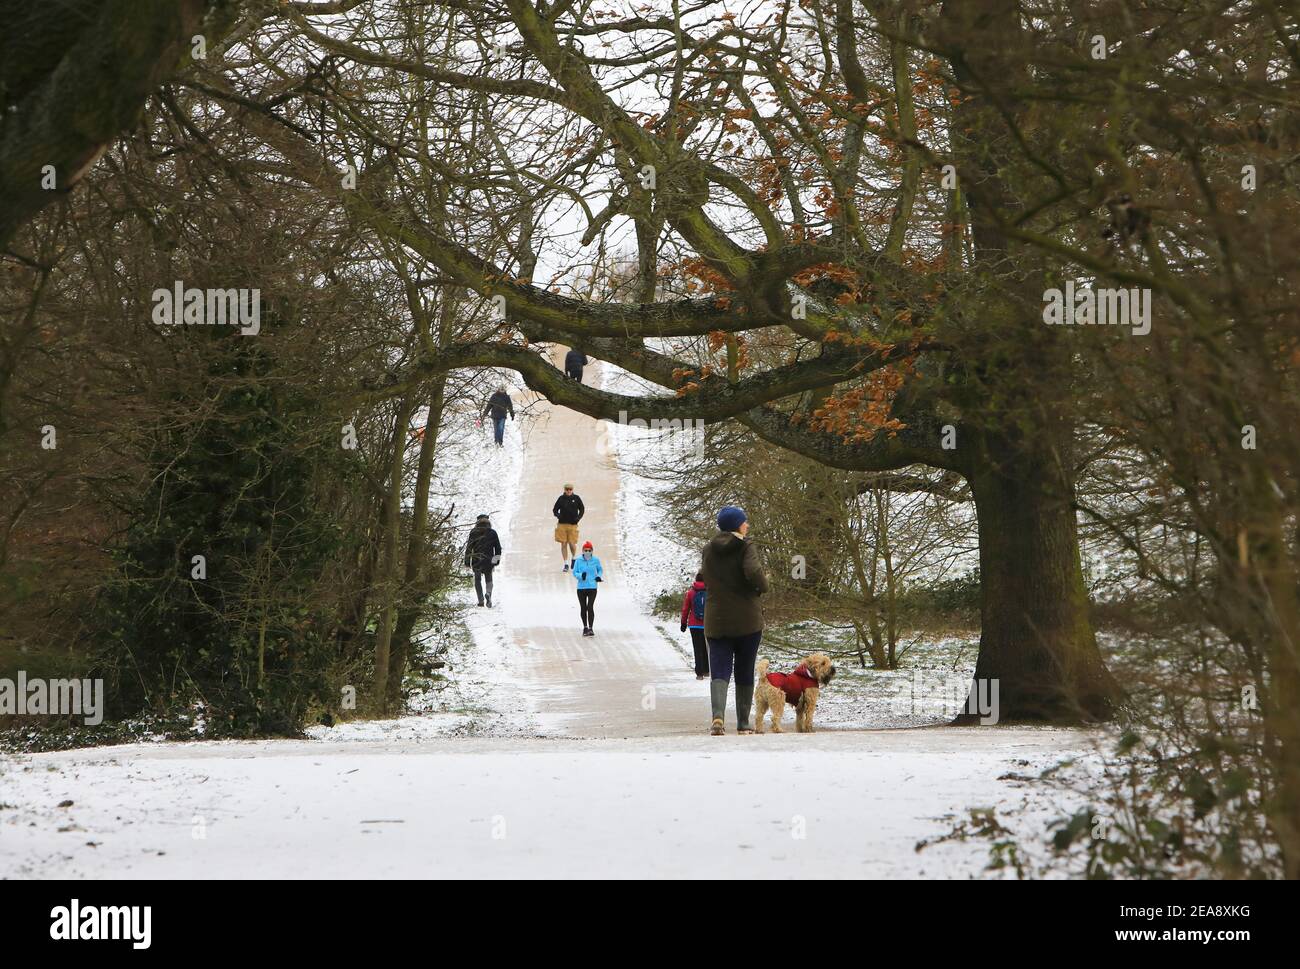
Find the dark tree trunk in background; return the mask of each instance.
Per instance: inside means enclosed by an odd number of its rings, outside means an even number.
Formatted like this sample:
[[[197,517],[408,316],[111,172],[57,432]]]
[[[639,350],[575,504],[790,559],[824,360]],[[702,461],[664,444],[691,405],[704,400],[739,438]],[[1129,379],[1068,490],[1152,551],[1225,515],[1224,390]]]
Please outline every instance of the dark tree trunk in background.
[[[1051,456],[1023,455],[1005,440],[988,440],[986,445],[1003,453],[995,467],[984,467],[969,477],[978,516],[981,590],[981,638],[974,685],[998,681],[999,720],[1046,720],[1062,722],[1108,718],[1120,696],[1119,687],[1103,664],[1089,617],[1089,603],[1081,569],[1072,484]],[[970,710],[959,721],[971,720]]]
[[[367,610],[379,552],[378,545],[369,541],[362,550],[356,569],[352,573],[351,585],[356,591],[352,597],[345,601],[336,636],[340,656],[349,664],[358,657],[366,628]]]
[[[418,461],[411,534],[409,538],[404,574],[393,638],[388,688],[390,703],[396,704],[400,696],[400,687],[409,662],[411,638],[423,603],[432,592],[429,581],[430,573],[426,559],[426,547],[428,532],[429,498],[437,441],[443,413],[445,378],[438,378],[432,393]]]
[[[401,522],[401,502],[406,438],[412,410],[411,397],[407,396],[400,401],[394,423],[393,439],[384,510],[384,522],[379,580],[377,586],[380,593],[378,626],[376,634],[373,693],[379,712],[386,715],[390,708],[389,682],[392,635],[394,627],[399,583],[398,571]]]

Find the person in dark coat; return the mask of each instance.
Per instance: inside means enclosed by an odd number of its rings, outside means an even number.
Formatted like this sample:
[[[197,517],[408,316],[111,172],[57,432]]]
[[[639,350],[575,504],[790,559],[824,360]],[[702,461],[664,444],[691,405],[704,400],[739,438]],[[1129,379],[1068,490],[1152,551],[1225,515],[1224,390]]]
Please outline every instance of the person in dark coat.
[[[491,526],[489,515],[479,515],[467,539],[464,556],[464,565],[473,571],[475,588],[480,608],[485,605],[490,608],[493,585],[493,570],[500,562],[502,550],[498,535]]]
[[[697,573],[695,580],[687,590],[684,597],[681,618],[681,631],[685,632],[689,629],[692,640],[697,680],[703,680],[709,676],[708,648],[704,632],[704,615],[707,596],[707,592],[702,573]]]
[[[513,403],[508,394],[505,386],[501,386],[490,398],[483,412],[483,416],[491,415],[494,427],[495,442],[499,447],[503,445],[505,422],[507,415],[513,420],[514,416]]]
[[[554,535],[555,541],[559,543],[564,564],[562,571],[567,573],[576,558],[578,543],[580,539],[578,524],[585,513],[585,507],[580,497],[574,491],[574,486],[570,483],[566,483],[562,494],[557,499],[553,507],[553,513],[557,523]]]
[[[746,538],[750,523],[742,508],[727,505],[716,516],[719,532],[703,549],[701,570],[707,593],[707,606],[704,617],[704,633],[708,644],[712,719],[710,732],[715,735],[723,734],[723,719],[729,683],[734,669],[736,685],[737,731],[743,734],[754,733],[750,721],[756,660],[765,619],[759,598],[768,591],[768,583],[755,548]]]
[[[565,372],[568,377],[581,383],[583,374],[583,369],[589,362],[585,353],[577,348],[573,348],[568,351],[565,358]]]

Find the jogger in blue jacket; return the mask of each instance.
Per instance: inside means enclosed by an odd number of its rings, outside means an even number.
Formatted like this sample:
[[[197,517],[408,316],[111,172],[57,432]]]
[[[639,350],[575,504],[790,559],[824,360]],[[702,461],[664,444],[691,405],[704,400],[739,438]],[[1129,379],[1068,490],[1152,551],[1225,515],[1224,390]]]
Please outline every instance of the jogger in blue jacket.
[[[601,582],[603,577],[603,568],[599,559],[594,556],[592,543],[588,541],[583,543],[581,556],[573,562],[572,573],[577,581],[577,594],[579,602],[584,636],[594,636],[594,602],[597,592],[597,583]]]

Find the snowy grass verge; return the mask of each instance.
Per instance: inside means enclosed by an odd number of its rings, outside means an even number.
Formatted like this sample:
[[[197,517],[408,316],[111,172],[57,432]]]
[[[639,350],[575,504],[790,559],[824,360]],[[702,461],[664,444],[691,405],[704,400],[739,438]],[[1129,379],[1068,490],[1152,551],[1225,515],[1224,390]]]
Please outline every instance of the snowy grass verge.
[[[389,741],[418,741],[451,736],[516,736],[534,734],[536,726],[527,692],[521,688],[513,663],[514,650],[502,612],[479,608],[468,572],[449,599],[461,613],[443,651],[429,657],[445,664],[430,675],[408,674],[407,687],[412,690],[405,715],[389,719],[344,721],[331,727],[313,726],[305,732],[311,739],[335,743]],[[433,507],[455,505],[462,543],[477,514],[489,514],[502,543],[507,568],[529,424],[525,420],[507,421],[504,447],[495,447],[488,421],[482,428],[469,421],[461,422],[465,432],[440,455],[431,500]],[[427,639],[420,644],[427,656],[430,644]]]

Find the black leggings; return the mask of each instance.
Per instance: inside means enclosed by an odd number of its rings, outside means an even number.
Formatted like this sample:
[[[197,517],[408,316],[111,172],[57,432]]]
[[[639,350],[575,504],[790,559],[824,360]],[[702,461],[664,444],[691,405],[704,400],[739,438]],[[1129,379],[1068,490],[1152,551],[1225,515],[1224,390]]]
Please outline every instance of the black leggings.
[[[708,676],[710,671],[708,645],[702,627],[690,627],[689,631],[692,638],[695,666],[695,673],[699,676]]]
[[[581,617],[584,628],[594,628],[594,602],[598,589],[578,589],[577,594],[579,602]]]

